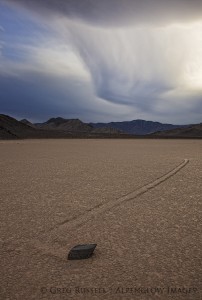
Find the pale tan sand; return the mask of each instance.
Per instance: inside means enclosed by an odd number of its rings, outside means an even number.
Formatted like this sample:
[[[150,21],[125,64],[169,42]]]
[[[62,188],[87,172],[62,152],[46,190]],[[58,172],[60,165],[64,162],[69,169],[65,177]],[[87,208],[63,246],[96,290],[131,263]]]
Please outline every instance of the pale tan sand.
[[[27,140],[0,142],[0,159],[1,237],[1,299],[142,299],[201,299],[201,248],[200,235],[201,231],[200,212],[202,193],[202,140]],[[94,256],[90,259],[77,261],[67,261],[67,253],[74,245],[82,243],[98,243]],[[164,288],[160,294],[154,288]],[[75,287],[86,288],[82,292]],[[174,290],[175,286],[182,290]],[[187,164],[184,159],[190,159]],[[174,289],[168,291],[168,286]]]

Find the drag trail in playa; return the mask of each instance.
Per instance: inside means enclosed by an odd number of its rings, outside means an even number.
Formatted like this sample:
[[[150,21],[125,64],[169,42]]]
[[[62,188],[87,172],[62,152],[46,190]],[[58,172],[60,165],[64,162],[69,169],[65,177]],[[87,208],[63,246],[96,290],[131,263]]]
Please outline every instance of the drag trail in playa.
[[[141,299],[201,299],[201,229],[202,161],[201,157],[202,141],[197,140],[44,140],[0,141],[0,167],[1,178],[0,187],[1,209],[1,259],[2,265],[0,293],[3,299]],[[93,258],[77,261],[67,261],[67,253],[74,245],[84,243],[98,243]]]

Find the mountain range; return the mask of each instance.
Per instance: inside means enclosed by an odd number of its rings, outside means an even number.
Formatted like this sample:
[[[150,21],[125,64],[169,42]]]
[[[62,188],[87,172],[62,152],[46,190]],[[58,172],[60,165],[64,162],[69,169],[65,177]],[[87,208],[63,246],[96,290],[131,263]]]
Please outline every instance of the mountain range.
[[[177,128],[186,127],[186,125],[180,125],[164,124],[157,122],[141,120],[133,120],[131,121],[116,122],[104,123],[90,123],[94,128],[111,127],[117,129],[129,134],[138,135],[145,135],[153,133],[158,131],[162,131],[169,130]]]
[[[202,124],[188,125],[180,125],[164,124],[157,122],[141,120],[137,120],[121,122],[99,123],[85,123],[78,119],[66,119],[59,117],[55,118],[51,118],[45,122],[41,123],[32,123],[26,119],[19,121],[9,116],[0,113],[0,139],[48,138],[202,138]]]
[[[176,128],[171,130],[163,131],[159,131],[152,134],[154,136],[167,137],[167,138],[171,137],[182,138],[202,138],[202,123],[198,124],[196,124],[188,126],[181,128]]]
[[[106,138],[115,138],[119,137],[123,138],[130,137],[130,135],[123,133],[119,130],[112,128],[95,128],[91,125],[83,122],[78,119],[64,119],[59,117],[57,118],[52,118],[45,122],[41,123],[34,124],[25,119],[19,121],[7,115],[0,114],[0,139],[14,139],[37,138]]]

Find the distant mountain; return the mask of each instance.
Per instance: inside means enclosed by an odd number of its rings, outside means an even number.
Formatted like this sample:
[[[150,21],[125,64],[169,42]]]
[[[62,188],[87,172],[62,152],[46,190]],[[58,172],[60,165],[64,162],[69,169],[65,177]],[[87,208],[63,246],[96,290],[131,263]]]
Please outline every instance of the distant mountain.
[[[124,134],[122,131],[114,128],[108,127],[102,127],[98,128],[93,128],[92,131],[94,133],[102,133],[117,134]]]
[[[22,119],[21,121],[20,119],[20,122],[25,124],[31,127],[36,128],[36,126],[32,123],[26,119]]]
[[[32,135],[35,131],[34,129],[27,125],[11,117],[6,115],[0,114],[0,139],[13,139],[22,138],[28,135]]]
[[[93,128],[94,127],[90,125],[82,122],[81,120],[77,119],[66,119],[59,117],[55,118],[52,118],[47,121],[43,123],[39,123],[33,124],[38,128],[42,129],[55,130],[63,130],[73,132],[91,132]]]
[[[90,124],[82,122],[80,119],[66,119],[59,117],[56,118],[52,118],[47,121],[43,123],[37,123],[33,125],[37,128],[49,130],[61,130],[70,132],[85,133],[95,133],[114,134],[119,134],[123,133],[123,132],[117,129],[109,127],[103,127],[95,128]]]
[[[9,116],[0,113],[0,139],[15,139],[38,138],[122,138],[120,137],[126,138],[131,136],[129,135],[120,133],[120,131],[108,128],[95,129],[88,124],[86,124],[79,120],[78,119],[68,120],[60,118],[53,118],[44,123],[37,124],[33,124],[25,119],[19,121]]]
[[[25,119],[19,121],[9,116],[0,113],[0,139],[15,139],[38,138],[139,138],[202,138],[202,124],[188,125],[184,126],[167,124],[162,124],[158,122],[139,120],[124,122],[98,123],[94,124],[94,123],[89,124],[85,123],[78,119],[74,119],[52,118],[43,123],[33,124]],[[126,132],[136,132],[136,135],[127,133],[123,133]],[[163,130],[163,128],[171,128],[171,130]],[[157,128],[160,130],[156,132]]]
[[[130,134],[139,135],[145,135],[153,133],[157,131],[163,131],[177,128],[181,127],[185,127],[185,125],[180,125],[164,124],[157,122],[141,120],[135,120],[131,121],[116,122],[104,123],[91,123],[89,124],[95,128],[105,127],[109,127],[120,130],[123,132]]]
[[[7,115],[0,114],[0,139],[16,139],[37,138],[67,138],[72,137],[72,134],[67,132],[61,131],[46,130],[34,128],[32,125],[34,125],[28,121],[31,126],[24,123],[25,122],[18,121],[15,119]]]
[[[176,137],[181,138],[179,137],[192,138],[202,138],[202,123],[198,124],[196,124],[188,126],[184,128],[178,128],[171,130],[163,131],[152,134],[153,136],[166,137]]]

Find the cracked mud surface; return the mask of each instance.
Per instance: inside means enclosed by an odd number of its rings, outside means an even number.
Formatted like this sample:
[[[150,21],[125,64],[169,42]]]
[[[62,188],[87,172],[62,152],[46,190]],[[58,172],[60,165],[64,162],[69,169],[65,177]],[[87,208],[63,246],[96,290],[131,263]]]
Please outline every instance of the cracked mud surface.
[[[29,140],[0,142],[0,166],[1,229],[1,293],[4,299],[149,299],[201,299],[201,258],[200,249],[201,217],[200,213],[202,189],[202,161],[201,157],[202,141],[190,140],[55,140],[45,141]],[[69,262],[66,258],[71,247],[83,243],[98,243],[95,253],[89,260]],[[160,292],[156,288],[163,288]]]

